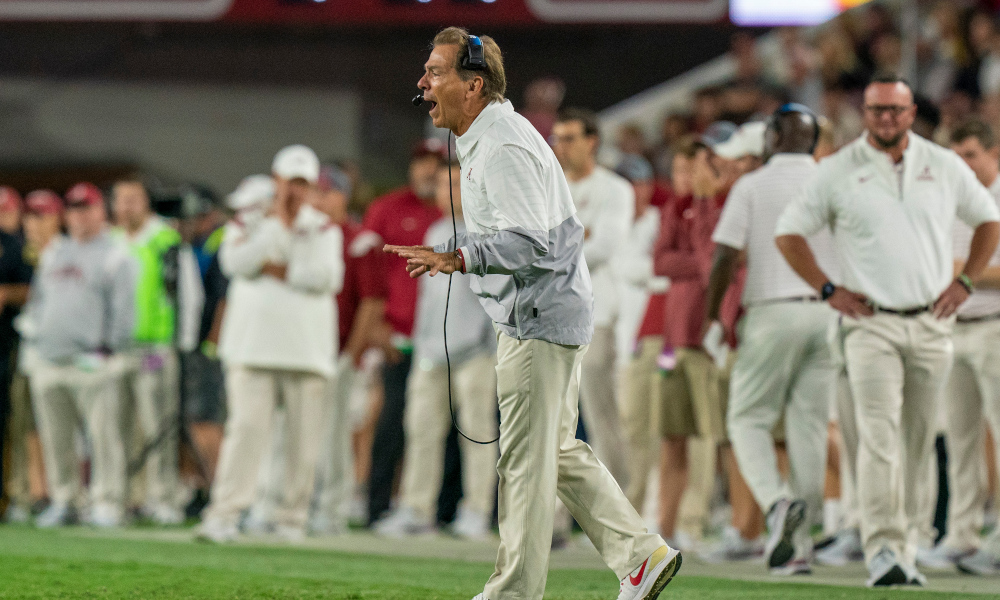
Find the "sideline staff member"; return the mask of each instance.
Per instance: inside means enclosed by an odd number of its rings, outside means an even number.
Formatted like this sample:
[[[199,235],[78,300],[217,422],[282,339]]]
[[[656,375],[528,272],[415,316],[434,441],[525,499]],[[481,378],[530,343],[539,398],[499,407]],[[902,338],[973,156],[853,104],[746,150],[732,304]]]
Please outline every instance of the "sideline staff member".
[[[925,578],[915,568],[916,524],[921,490],[913,484],[927,467],[935,434],[936,408],[951,367],[953,350],[951,337],[956,309],[970,296],[973,281],[984,271],[1000,235],[1000,213],[991,196],[957,155],[909,131],[917,112],[909,84],[897,78],[878,78],[864,90],[864,108],[867,133],[823,162],[802,195],[785,210],[776,227],[777,244],[792,268],[843,315],[840,336],[855,406],[860,443],[858,458],[858,497],[865,557],[870,574],[869,585],[922,584]],[[828,226],[834,229],[844,286],[834,286],[816,262],[805,238]],[[953,280],[952,235],[956,216],[975,229],[969,257],[962,274]]]
[[[471,284],[498,331],[498,392],[500,412],[499,509],[501,543],[495,573],[475,600],[541,600],[545,586],[556,496],[562,500],[622,582],[619,600],[654,600],[680,567],[680,555],[657,535],[648,533],[641,519],[589,446],[575,438],[581,361],[593,334],[593,297],[590,278],[582,253],[584,234],[560,166],[544,139],[503,97],[506,83],[500,50],[492,39],[474,37],[454,26],[438,33],[418,86],[423,90],[435,126],[454,131],[462,170],[462,194],[465,220],[469,233],[459,236],[459,249],[387,246],[385,250],[406,258],[410,275],[465,272],[479,276]],[[508,276],[494,281],[480,278],[488,273]]]

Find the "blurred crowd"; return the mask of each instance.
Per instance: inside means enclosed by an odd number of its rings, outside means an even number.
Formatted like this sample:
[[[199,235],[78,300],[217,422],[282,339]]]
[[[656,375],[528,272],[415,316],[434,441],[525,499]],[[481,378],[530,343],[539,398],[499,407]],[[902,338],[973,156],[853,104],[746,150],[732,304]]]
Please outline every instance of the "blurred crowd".
[[[477,445],[457,433],[486,442],[497,435],[495,340],[491,321],[479,306],[466,275],[409,278],[404,259],[382,253],[382,244],[434,246],[463,228],[459,169],[442,143],[428,139],[413,148],[406,185],[369,202],[357,201],[364,183],[351,165],[325,164],[306,146],[284,147],[261,174],[249,176],[222,202],[193,189],[164,217],[142,177],[123,178],[103,190],[85,181],[64,192],[0,190],[0,339],[4,448],[5,520],[52,527],[81,523],[110,528],[146,521],[169,526],[200,517],[199,537],[223,543],[247,534],[276,535],[291,542],[363,526],[385,536],[417,535],[443,528],[470,540],[490,538],[495,517],[497,445]],[[714,249],[711,235],[730,187],[764,161],[764,119],[787,102],[799,102],[821,115],[817,161],[862,135],[861,90],[876,73],[898,73],[905,65],[899,17],[879,3],[847,13],[815,31],[780,29],[777,46],[761,46],[745,32],[733,36],[734,79],[691,92],[690,111],[664,115],[660,139],[648,140],[639,126],[623,126],[613,140],[601,140],[593,111],[561,108],[566,86],[553,77],[529,85],[522,112],[551,143],[567,177],[586,236],[584,251],[595,289],[595,334],[582,368],[580,430],[646,520],[674,546],[697,549],[710,562],[762,557],[765,521],[726,441],[725,400],[737,339],[742,277],[738,272],[721,305],[722,340],[705,353],[706,290]],[[940,2],[925,15],[917,35],[918,134],[948,147],[955,129],[972,116],[1000,129],[1000,26],[994,13],[958,2]],[[861,559],[860,541],[835,537],[850,526],[842,503],[840,434],[831,417],[823,515],[815,525],[830,537],[828,565]],[[989,475],[977,510],[984,525],[995,524],[998,493],[993,445],[988,435],[981,461]],[[554,548],[573,543],[573,522],[564,511],[553,533]],[[601,142],[618,147],[618,164],[596,164]],[[928,551],[947,525],[928,513]],[[789,471],[779,435],[779,468]],[[447,302],[448,346],[442,338]]]

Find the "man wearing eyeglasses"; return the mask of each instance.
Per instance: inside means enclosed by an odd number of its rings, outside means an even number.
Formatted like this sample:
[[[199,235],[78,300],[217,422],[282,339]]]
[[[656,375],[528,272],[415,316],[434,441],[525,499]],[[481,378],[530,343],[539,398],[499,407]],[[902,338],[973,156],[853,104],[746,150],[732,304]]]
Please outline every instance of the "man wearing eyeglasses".
[[[864,91],[866,133],[822,163],[801,196],[786,208],[776,227],[777,245],[792,268],[841,314],[837,346],[844,352],[860,438],[857,471],[861,529],[870,586],[925,583],[915,564],[920,492],[915,484],[921,471],[927,469],[935,434],[936,407],[951,367],[953,352],[951,337],[955,311],[969,296],[1000,239],[1000,212],[986,189],[956,154],[910,132],[916,113],[911,87],[900,78],[876,78]],[[829,225],[834,232],[843,285],[835,287],[817,263],[805,238]],[[952,237],[956,216],[974,229],[968,261],[959,277],[953,278]]]

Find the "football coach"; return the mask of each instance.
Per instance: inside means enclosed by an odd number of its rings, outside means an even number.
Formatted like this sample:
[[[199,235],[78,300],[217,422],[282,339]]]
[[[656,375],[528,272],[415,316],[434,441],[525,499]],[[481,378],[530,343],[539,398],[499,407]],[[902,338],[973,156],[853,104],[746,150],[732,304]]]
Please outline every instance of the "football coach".
[[[434,125],[454,132],[461,169],[462,204],[468,233],[458,236],[458,246],[416,247],[385,246],[385,250],[406,258],[410,277],[461,272],[476,275],[471,284],[496,327],[498,347],[497,383],[500,414],[499,509],[500,548],[494,574],[475,600],[541,600],[545,587],[557,493],[605,560],[621,581],[619,600],[654,600],[681,566],[681,556],[657,535],[649,533],[612,476],[587,444],[576,439],[581,362],[593,335],[593,296],[590,276],[582,254],[584,234],[559,163],[543,137],[504,98],[506,83],[501,51],[492,38],[475,36],[454,26],[437,33],[419,85]]]

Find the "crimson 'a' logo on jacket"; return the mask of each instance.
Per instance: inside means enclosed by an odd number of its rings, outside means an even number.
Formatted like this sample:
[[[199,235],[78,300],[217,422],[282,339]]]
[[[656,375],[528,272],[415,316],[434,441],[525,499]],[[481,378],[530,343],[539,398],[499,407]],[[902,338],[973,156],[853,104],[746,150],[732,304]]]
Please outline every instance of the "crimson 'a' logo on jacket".
[[[935,180],[930,171],[929,166],[924,166],[921,172],[916,178],[917,181],[933,181]]]

